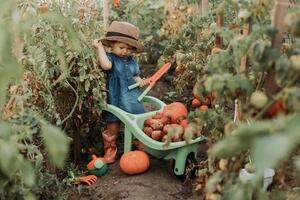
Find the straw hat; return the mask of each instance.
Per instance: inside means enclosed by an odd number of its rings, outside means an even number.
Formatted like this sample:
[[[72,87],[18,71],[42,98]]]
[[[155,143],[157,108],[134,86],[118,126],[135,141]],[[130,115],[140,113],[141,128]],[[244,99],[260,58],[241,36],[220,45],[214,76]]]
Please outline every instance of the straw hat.
[[[139,29],[135,26],[127,22],[113,21],[108,30],[105,37],[101,39],[101,42],[106,46],[110,46],[110,42],[113,41],[117,41],[125,43],[131,46],[136,48],[136,52],[141,52],[144,50],[144,46],[139,42],[138,41],[139,33],[140,33]]]

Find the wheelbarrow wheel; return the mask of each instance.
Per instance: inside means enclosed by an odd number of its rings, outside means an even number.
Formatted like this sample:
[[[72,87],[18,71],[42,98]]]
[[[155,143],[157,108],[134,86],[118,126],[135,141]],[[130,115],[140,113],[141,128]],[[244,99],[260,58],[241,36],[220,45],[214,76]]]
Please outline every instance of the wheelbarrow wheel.
[[[179,180],[184,181],[187,179],[192,179],[196,177],[196,172],[197,168],[196,167],[197,161],[192,153],[187,156],[184,172],[182,175],[179,175],[175,174],[174,169],[175,171],[175,160],[172,160],[172,171],[173,173]]]

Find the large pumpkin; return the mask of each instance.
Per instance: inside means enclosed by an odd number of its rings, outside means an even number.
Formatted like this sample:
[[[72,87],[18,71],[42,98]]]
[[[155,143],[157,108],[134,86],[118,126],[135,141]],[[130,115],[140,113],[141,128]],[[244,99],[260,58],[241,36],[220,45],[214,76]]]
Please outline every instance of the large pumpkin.
[[[142,173],[146,171],[149,168],[150,164],[150,160],[148,155],[143,151],[137,150],[133,150],[135,151],[130,151],[126,152],[121,156],[120,163],[120,167],[123,172],[130,175]]]
[[[181,121],[182,120],[186,118],[188,113],[186,106],[182,103],[178,102],[173,102],[173,103],[166,105],[163,110],[163,114],[171,119],[171,123],[175,124],[176,123],[180,123]]]

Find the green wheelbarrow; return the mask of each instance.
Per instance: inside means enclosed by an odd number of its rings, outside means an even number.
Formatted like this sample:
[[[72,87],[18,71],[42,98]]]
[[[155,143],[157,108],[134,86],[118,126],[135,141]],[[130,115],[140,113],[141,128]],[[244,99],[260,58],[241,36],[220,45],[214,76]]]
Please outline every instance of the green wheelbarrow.
[[[204,140],[206,138],[203,136],[199,136],[193,140],[188,144],[184,141],[177,142],[173,142],[167,145],[162,142],[154,140],[148,136],[143,132],[144,121],[154,115],[158,112],[162,111],[166,104],[160,100],[154,97],[148,96],[143,97],[143,102],[149,103],[157,109],[157,110],[144,113],[140,114],[133,114],[126,112],[115,106],[109,104],[103,109],[113,114],[117,117],[123,122],[125,126],[124,141],[124,152],[130,151],[132,147],[132,143],[134,139],[138,139],[144,146],[144,150],[151,155],[157,158],[166,160],[173,159],[173,171],[176,176],[180,177],[185,175],[186,168],[189,163],[196,161],[198,144],[199,142]]]

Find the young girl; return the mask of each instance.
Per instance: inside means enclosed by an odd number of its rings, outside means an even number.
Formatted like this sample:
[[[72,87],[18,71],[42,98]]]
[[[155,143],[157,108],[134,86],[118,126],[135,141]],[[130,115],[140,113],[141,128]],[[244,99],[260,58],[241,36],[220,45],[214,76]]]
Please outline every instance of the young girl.
[[[128,91],[128,86],[141,81],[140,87],[146,86],[146,82],[141,79],[139,75],[139,66],[136,60],[130,55],[134,52],[142,52],[144,48],[142,44],[138,42],[139,30],[136,26],[126,22],[113,21],[109,28],[105,38],[95,40],[93,45],[97,50],[99,64],[103,70],[107,70],[107,82],[108,96],[107,103],[116,106],[125,111],[135,114],[143,113],[145,112],[143,104],[137,100],[140,94],[139,87]],[[104,156],[109,164],[115,162],[116,154],[117,153],[116,142],[117,135],[120,127],[120,122],[118,118],[109,112],[103,111],[103,118],[107,124],[106,129],[102,134],[104,145],[105,154]],[[111,48],[111,52],[106,54],[103,45]]]

